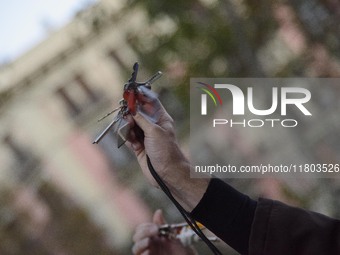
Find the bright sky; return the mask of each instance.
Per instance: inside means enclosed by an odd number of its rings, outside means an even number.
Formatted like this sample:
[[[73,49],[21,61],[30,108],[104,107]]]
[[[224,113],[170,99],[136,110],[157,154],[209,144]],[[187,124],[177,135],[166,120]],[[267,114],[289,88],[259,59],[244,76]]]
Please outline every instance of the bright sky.
[[[93,3],[97,0],[0,0],[0,64],[14,59],[32,47],[46,37],[48,28],[57,28],[65,24],[73,17],[74,13],[81,9],[89,4]]]

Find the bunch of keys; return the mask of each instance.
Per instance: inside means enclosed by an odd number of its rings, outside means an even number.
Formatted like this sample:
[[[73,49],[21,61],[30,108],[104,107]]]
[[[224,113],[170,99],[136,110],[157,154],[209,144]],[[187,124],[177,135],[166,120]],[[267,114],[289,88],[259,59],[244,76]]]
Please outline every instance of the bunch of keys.
[[[162,236],[166,237],[170,239],[177,239],[186,247],[192,245],[192,244],[200,241],[201,240],[195,232],[189,227],[187,223],[180,223],[178,224],[165,224],[160,226],[159,229],[159,235]],[[218,242],[219,240],[217,237],[213,236],[212,237],[208,237],[209,240],[213,242]],[[201,230],[205,229],[205,228],[202,224],[198,223],[197,224]]]
[[[148,80],[145,82],[136,82],[137,75],[139,66],[137,62],[133,65],[133,71],[130,78],[124,86],[123,98],[119,102],[119,106],[110,112],[100,119],[98,121],[102,120],[114,113],[118,112],[114,119],[112,121],[104,130],[93,142],[93,144],[98,144],[110,130],[112,128],[116,125],[115,131],[114,132],[118,134],[118,149],[126,142],[129,129],[128,123],[123,121],[128,114],[136,114],[137,104],[143,95],[141,88],[141,86],[151,90],[151,84],[153,83],[161,77],[162,73],[159,71],[155,74]]]

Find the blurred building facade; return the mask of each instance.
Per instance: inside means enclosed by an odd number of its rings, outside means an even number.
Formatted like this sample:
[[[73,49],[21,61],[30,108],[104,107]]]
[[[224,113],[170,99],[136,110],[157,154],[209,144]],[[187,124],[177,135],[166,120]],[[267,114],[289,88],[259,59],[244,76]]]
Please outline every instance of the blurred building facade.
[[[137,167],[130,163],[131,156],[127,150],[116,150],[116,138],[112,135],[105,138],[101,145],[93,145],[92,141],[107,124],[110,118],[98,123],[96,120],[118,105],[118,101],[122,95],[122,86],[132,70],[132,63],[126,63],[124,55],[131,59],[137,58],[127,42],[128,34],[142,29],[144,16],[143,12],[134,9],[127,15],[123,1],[109,1],[103,0],[91,7],[78,13],[72,22],[49,35],[47,39],[12,63],[2,68],[0,74],[1,111],[0,115],[1,165],[0,182],[9,199],[0,209],[0,253],[9,255],[15,244],[8,242],[8,246],[1,241],[6,235],[6,228],[20,220],[20,213],[28,214],[27,225],[31,224],[31,229],[37,229],[35,241],[43,239],[41,235],[46,235],[51,224],[55,220],[54,213],[62,208],[52,206],[56,197],[68,197],[67,201],[71,202],[88,214],[88,220],[106,233],[103,237],[107,246],[115,250],[127,245],[131,232],[137,224],[149,219],[149,211],[138,194],[120,183],[115,170],[121,165]],[[72,254],[67,251],[52,245],[55,249],[55,254]],[[49,193],[50,188],[55,191]]]

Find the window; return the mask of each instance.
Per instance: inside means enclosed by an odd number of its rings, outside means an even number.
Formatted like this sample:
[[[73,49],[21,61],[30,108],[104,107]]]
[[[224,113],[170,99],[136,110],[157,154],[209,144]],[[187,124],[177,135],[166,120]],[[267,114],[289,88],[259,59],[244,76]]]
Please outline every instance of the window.
[[[39,173],[40,166],[40,162],[37,156],[32,152],[31,148],[26,147],[14,139],[11,135],[6,135],[3,140],[4,144],[8,147],[13,157],[13,165],[12,169],[15,171],[14,175],[21,181],[26,181],[30,179]]]
[[[72,117],[76,116],[80,114],[90,106],[94,103],[98,102],[99,94],[95,92],[82,75],[77,74],[68,84],[57,89],[56,93],[62,100],[71,116]]]

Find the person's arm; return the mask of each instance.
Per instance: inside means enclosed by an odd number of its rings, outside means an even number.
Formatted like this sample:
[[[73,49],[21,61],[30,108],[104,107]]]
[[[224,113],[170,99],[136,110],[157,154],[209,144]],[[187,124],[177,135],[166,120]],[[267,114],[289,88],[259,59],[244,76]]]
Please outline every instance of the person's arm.
[[[340,254],[340,221],[318,213],[290,206],[280,202],[267,199],[260,199],[256,210],[252,230],[250,235],[249,250],[249,255],[273,255],[271,254],[280,255],[336,255]]]
[[[241,254],[248,254],[249,248],[249,239],[253,220],[257,204],[258,203],[247,196],[236,190],[232,187],[219,179],[212,179],[202,199],[201,200],[191,213],[192,217],[200,222],[230,246]]]
[[[203,224],[219,237],[241,253],[246,254],[248,250],[248,242],[251,225],[256,205],[256,202],[239,192],[223,182],[215,179],[205,178],[190,178],[190,164],[181,151],[177,142],[174,131],[173,120],[165,110],[157,98],[151,91],[147,90],[145,100],[137,113],[133,118],[134,122],[130,120],[132,127],[129,139],[144,174],[152,185],[157,186],[157,184],[151,175],[146,162],[146,154],[150,157],[153,166],[175,197],[187,211],[192,212],[192,216]],[[144,138],[140,139],[134,132],[135,128],[137,124],[144,131]]]

